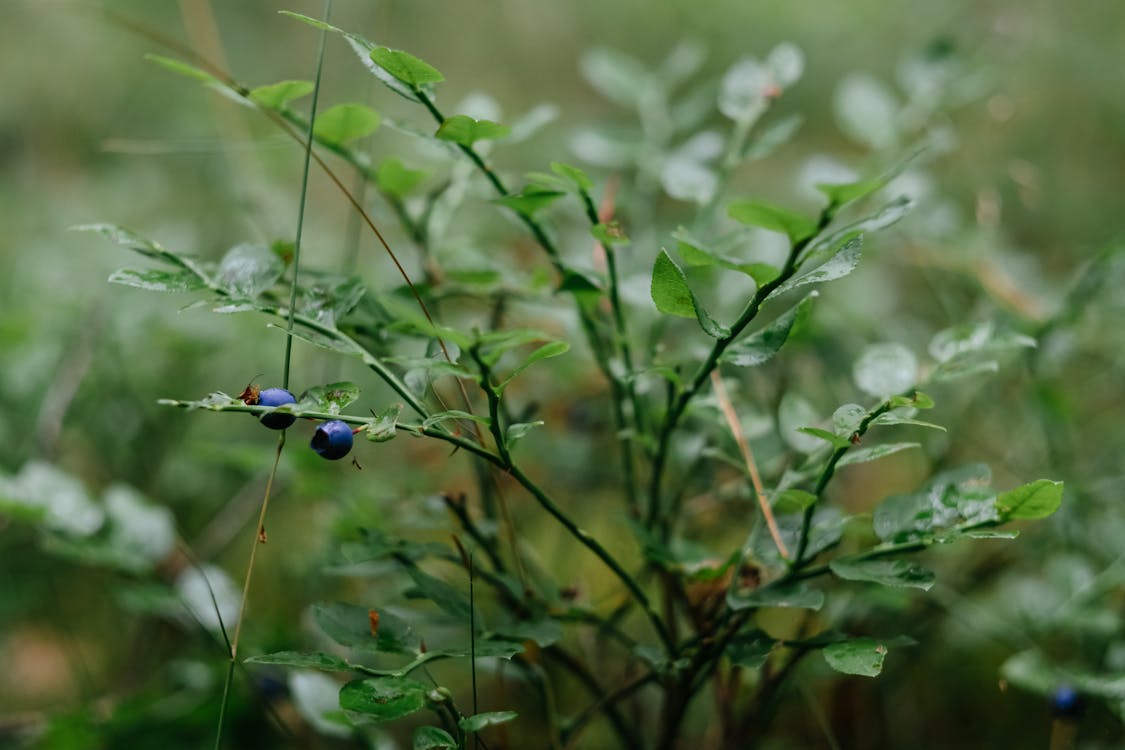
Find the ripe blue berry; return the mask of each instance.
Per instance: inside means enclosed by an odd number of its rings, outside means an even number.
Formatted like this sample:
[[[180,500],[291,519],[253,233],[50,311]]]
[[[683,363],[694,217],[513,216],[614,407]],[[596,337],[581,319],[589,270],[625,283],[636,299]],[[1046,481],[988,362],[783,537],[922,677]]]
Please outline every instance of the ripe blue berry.
[[[353,433],[351,427],[342,421],[338,420],[331,420],[318,425],[310,444],[312,449],[324,458],[331,460],[341,459],[349,453],[353,445]]]
[[[285,389],[279,388],[267,388],[258,394],[258,405],[263,406],[274,407],[296,403],[296,399],[292,393]],[[268,428],[276,430],[284,429],[293,424],[296,419],[295,415],[286,413],[267,413],[261,415],[260,422]]]
[[[1064,684],[1056,688],[1051,695],[1051,702],[1052,712],[1056,717],[1065,718],[1074,718],[1081,713],[1083,706],[1082,696],[1076,689],[1069,685]]]

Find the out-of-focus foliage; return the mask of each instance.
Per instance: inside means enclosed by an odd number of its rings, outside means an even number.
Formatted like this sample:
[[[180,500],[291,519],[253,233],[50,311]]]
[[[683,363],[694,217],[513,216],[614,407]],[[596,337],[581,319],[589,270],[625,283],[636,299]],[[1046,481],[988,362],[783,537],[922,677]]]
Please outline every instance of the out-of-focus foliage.
[[[708,133],[747,115],[738,82],[762,71],[730,66],[745,56],[763,59],[786,39],[804,52],[802,79],[771,111],[761,156],[732,176],[735,190],[813,212],[825,199],[812,186],[870,174],[872,152],[924,142],[928,149],[893,180],[917,205],[893,234],[864,245],[865,262],[824,296],[785,367],[757,377],[743,420],[749,438],[772,432],[772,414],[798,428],[849,399],[852,365],[861,356],[902,360],[901,352],[864,349],[870,341],[917,341],[912,354],[940,363],[994,335],[1032,335],[1039,345],[1006,354],[996,374],[935,388],[947,432],[917,430],[926,447],[842,473],[833,501],[856,514],[940,470],[985,460],[999,488],[1046,476],[1067,482],[1067,501],[1050,522],[1030,526],[1017,544],[954,546],[934,552],[940,579],[924,601],[889,589],[835,603],[857,632],[891,622],[927,647],[895,650],[877,681],[833,680],[819,664],[804,671],[774,724],[775,747],[808,747],[829,733],[843,747],[898,747],[925,736],[933,746],[1044,746],[1052,725],[1044,695],[1065,682],[1091,697],[1080,735],[1087,748],[1118,746],[1125,711],[1121,478],[1122,285],[1125,278],[1118,185],[1125,156],[1125,100],[1116,79],[1125,11],[1111,4],[945,3],[770,3],[514,2],[499,3],[338,3],[333,23],[419,55],[447,74],[441,98],[467,117],[446,135],[487,147],[491,120],[513,125],[496,166],[522,176],[564,158],[599,176],[637,175],[619,201],[631,217],[622,291],[642,307],[655,250],[712,197],[725,158]],[[184,550],[204,560],[225,621],[233,621],[245,555],[274,443],[251,419],[180,413],[155,402],[278,381],[283,336],[250,316],[175,310],[178,300],[102,283],[124,259],[67,227],[109,219],[216,263],[236,244],[261,247],[294,233],[301,153],[269,122],[142,59],[145,53],[178,56],[153,34],[196,48],[250,86],[313,78],[316,35],[274,11],[284,8],[315,16],[320,4],[104,2],[97,7],[15,0],[0,24],[0,441],[0,650],[0,740],[32,731],[46,748],[196,747],[211,741],[224,663],[213,607]],[[341,569],[337,536],[355,526],[405,525],[430,535],[445,508],[434,493],[471,487],[469,471],[426,444],[398,439],[360,457],[363,471],[328,470],[314,455],[287,454],[251,600],[246,636],[264,653],[322,636],[324,613],[309,615],[308,603],[372,595]],[[471,285],[496,242],[515,254],[523,280],[541,260],[481,212],[466,169],[421,175],[446,158],[403,131],[419,120],[336,44],[328,49],[325,101],[354,103],[323,125],[341,143],[380,126],[370,143],[384,192],[403,195],[448,179],[469,198],[435,204],[435,221],[451,227],[428,265],[402,231],[387,232],[418,280],[435,266]],[[517,450],[591,506],[581,515],[595,533],[632,538],[622,518],[592,512],[618,470],[583,435],[611,430],[599,379],[574,379],[569,393],[544,393],[552,450],[531,431]],[[345,734],[320,673],[253,671],[259,691],[236,691],[232,745],[279,744],[265,703],[299,733]],[[368,283],[393,287],[394,270],[322,176],[314,174],[305,243],[323,266],[353,266]],[[733,276],[684,230],[675,235],[699,304],[719,319],[730,319]],[[314,383],[362,379],[359,365],[301,346],[293,369]],[[525,544],[546,569],[558,569],[563,545],[530,509],[516,509]],[[584,598],[598,599],[602,569],[585,557],[567,561]],[[765,458],[819,447],[816,435],[784,430]],[[781,86],[797,64],[783,46],[769,62]],[[858,386],[877,397],[896,390],[859,370]],[[392,208],[370,200],[380,225],[395,227]],[[31,511],[19,497],[53,497],[50,507]],[[837,647],[832,657],[857,671],[856,654]],[[464,681],[464,675],[438,665],[440,679]],[[727,512],[699,497],[699,514]],[[761,262],[779,260],[763,238]],[[656,100],[665,86],[678,107]]]

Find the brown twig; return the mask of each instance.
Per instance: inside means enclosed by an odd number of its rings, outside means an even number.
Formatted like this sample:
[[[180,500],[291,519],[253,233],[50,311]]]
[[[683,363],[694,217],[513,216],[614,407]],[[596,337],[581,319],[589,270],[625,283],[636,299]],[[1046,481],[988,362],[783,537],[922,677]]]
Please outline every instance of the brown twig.
[[[771,536],[782,558],[788,561],[789,552],[781,537],[779,529],[767,498],[757,466],[742,429],[736,413],[717,369],[711,372],[711,378],[717,401],[738,446],[750,477],[760,509]]]

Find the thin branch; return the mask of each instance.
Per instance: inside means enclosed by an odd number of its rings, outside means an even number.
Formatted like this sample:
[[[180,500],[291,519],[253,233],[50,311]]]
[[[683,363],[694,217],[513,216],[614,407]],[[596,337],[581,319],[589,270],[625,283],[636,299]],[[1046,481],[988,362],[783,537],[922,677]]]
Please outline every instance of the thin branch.
[[[723,383],[719,370],[715,369],[711,374],[712,387],[724,416],[739,448],[753,485],[760,509],[774,543],[783,559],[789,560],[789,552],[782,538],[770,505],[754,458],[744,434],[740,422]]]

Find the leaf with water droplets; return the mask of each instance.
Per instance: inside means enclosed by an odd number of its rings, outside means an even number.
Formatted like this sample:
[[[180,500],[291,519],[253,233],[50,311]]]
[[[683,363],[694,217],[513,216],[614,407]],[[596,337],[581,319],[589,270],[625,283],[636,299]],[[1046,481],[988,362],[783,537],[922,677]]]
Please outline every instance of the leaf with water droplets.
[[[900,344],[892,342],[872,345],[866,348],[853,366],[853,376],[858,387],[864,392],[877,397],[888,397],[904,392],[917,382],[918,362],[912,351]]]

